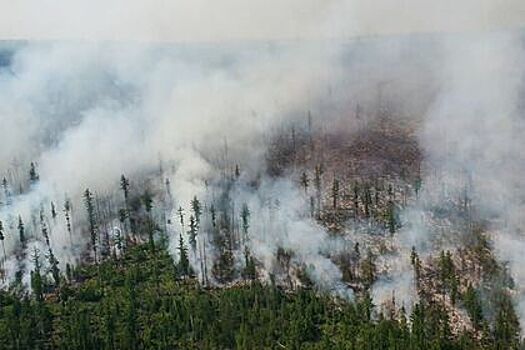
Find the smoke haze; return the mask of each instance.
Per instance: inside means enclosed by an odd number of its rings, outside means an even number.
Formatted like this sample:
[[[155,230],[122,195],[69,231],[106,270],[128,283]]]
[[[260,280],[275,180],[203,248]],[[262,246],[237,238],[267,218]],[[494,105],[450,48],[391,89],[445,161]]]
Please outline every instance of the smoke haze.
[[[0,217],[8,223],[7,246],[10,267],[15,265],[16,217],[35,222],[35,213],[53,201],[60,207],[66,197],[74,201],[74,239],[87,244],[81,195],[89,187],[101,196],[117,197],[120,174],[126,174],[138,187],[162,169],[174,201],[167,214],[176,223],[178,206],[188,209],[194,195],[208,204],[222,193],[217,177],[241,163],[243,184],[230,190],[238,208],[245,202],[252,212],[251,249],[269,274],[275,267],[275,252],[279,247],[295,251],[295,264],[306,266],[317,285],[349,298],[352,294],[326,250],[342,244],[311,219],[306,201],[294,180],[269,178],[266,167],[269,140],[285,127],[306,125],[308,110],[313,114],[315,126],[325,132],[338,131],[350,139],[356,132],[358,123],[352,115],[357,103],[363,106],[366,122],[374,122],[379,88],[382,99],[396,105],[397,116],[419,123],[418,140],[424,154],[424,188],[419,200],[401,214],[405,225],[393,243],[399,252],[385,262],[393,267],[390,276],[376,283],[374,296],[378,302],[394,291],[409,305],[415,298],[409,255],[413,245],[424,255],[432,253],[441,235],[423,223],[429,204],[446,206],[447,200],[441,193],[463,192],[467,182],[480,214],[492,218],[489,226],[499,259],[509,261],[512,274],[518,284],[520,312],[525,318],[522,217],[525,192],[523,161],[523,32],[518,29],[498,29],[523,26],[525,7],[520,1],[403,1],[333,1],[249,2],[232,0],[215,4],[204,2],[92,2],[88,3],[50,1],[44,10],[30,1],[19,2],[0,16],[0,34],[6,39],[24,39],[28,42],[5,45],[6,63],[0,69],[0,123],[3,135],[0,150],[0,173],[8,179],[13,195],[21,185],[25,190],[0,210]],[[51,241],[61,263],[78,261],[78,249],[73,247],[63,225],[49,221]],[[27,185],[28,163],[36,162],[40,177],[38,184]],[[213,253],[213,247],[204,233],[201,244]],[[41,244],[37,230],[30,233],[34,245]],[[361,238],[353,231],[346,238],[351,244]],[[164,184],[154,183],[156,193],[164,191]],[[192,256],[192,264],[199,269],[198,257]],[[357,36],[372,36],[368,39],[345,40]],[[174,240],[169,244],[177,259]],[[462,32],[458,34],[437,34],[433,32]],[[245,184],[258,182],[256,189]]]

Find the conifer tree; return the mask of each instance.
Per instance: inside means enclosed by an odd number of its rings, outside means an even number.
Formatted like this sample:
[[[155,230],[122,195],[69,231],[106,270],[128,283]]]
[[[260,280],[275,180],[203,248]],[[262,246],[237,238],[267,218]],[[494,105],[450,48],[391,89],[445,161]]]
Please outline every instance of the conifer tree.
[[[480,298],[478,293],[473,287],[470,282],[462,298],[465,307],[473,325],[476,329],[480,329],[484,320],[482,307]]]
[[[418,174],[414,185],[415,191],[416,196],[418,199],[419,195],[422,185],[422,181],[421,176],[418,171]]]
[[[123,192],[126,205],[129,197],[129,188],[130,186],[129,179],[126,178],[124,174],[121,175],[120,183],[120,187]]]
[[[135,220],[131,215],[130,211],[129,196],[130,183],[128,178],[126,178],[124,174],[121,175],[120,184],[120,189],[122,190],[124,198],[124,209],[126,212],[126,218],[128,219],[129,223],[129,229],[133,235],[136,234],[136,225]]]
[[[214,205],[212,204],[210,207],[210,211],[212,227],[215,228],[216,228],[216,210]]]
[[[245,247],[245,251],[244,255],[245,259],[245,266],[243,271],[242,274],[244,278],[249,280],[253,280],[257,278],[257,273],[256,269],[255,260],[251,254],[251,253],[248,247]]]
[[[43,289],[44,289],[42,276],[41,271],[42,266],[41,265],[39,251],[37,248],[34,248],[32,257],[34,265],[34,268],[31,274],[31,285],[33,293],[36,299],[39,303],[43,302]]]
[[[193,215],[190,215],[189,229],[188,233],[189,237],[189,242],[191,246],[193,251],[195,252],[196,248],[197,240],[196,242],[197,232],[197,224],[195,219]]]
[[[18,226],[17,226],[19,234],[19,240],[22,246],[24,247],[26,243],[25,232],[25,227],[21,216],[19,214],[18,219]]]
[[[202,210],[200,202],[197,198],[196,195],[191,202],[192,209],[196,225],[197,225],[198,228],[200,224],[200,219],[202,212]]]
[[[57,215],[56,208],[54,202],[51,201],[50,205],[51,207],[51,214],[53,219],[56,219]]]
[[[314,176],[314,182],[316,193],[317,207],[318,213],[318,217],[320,217],[321,205],[322,177],[324,173],[324,168],[322,164],[320,164],[315,167]]]
[[[411,252],[411,257],[410,255],[411,263],[412,267],[413,265],[415,278],[416,289],[419,289],[420,284],[421,266],[421,262],[415,248],[415,246],[413,246]]]
[[[332,186],[332,191],[333,209],[336,210],[337,208],[339,196],[339,181],[334,177],[333,183]]]
[[[5,235],[4,226],[2,221],[0,221],[0,240],[2,244],[3,254],[3,263],[5,264],[6,260],[7,262],[7,257],[5,248],[5,244],[4,239],[5,241]]]
[[[71,216],[71,212],[72,208],[71,203],[69,199],[66,199],[64,203],[64,209],[63,209],[66,221],[66,226],[70,241],[70,242],[72,246],[73,241],[72,240],[72,231]]]
[[[306,195],[308,193],[308,189],[310,180],[307,173],[304,171],[301,175],[300,181],[302,186]]]
[[[94,260],[96,264],[98,262],[97,257],[97,231],[98,231],[95,214],[94,199],[93,195],[88,188],[84,193],[84,202],[86,207],[88,218],[90,238],[91,238],[91,244],[94,255]]]
[[[359,212],[359,187],[357,182],[354,182],[353,191],[354,197],[353,195],[354,209],[354,215],[357,219]]]
[[[177,212],[179,216],[179,221],[182,228],[184,231],[184,212],[183,208],[179,206],[178,210],[177,211]]]
[[[153,223],[153,219],[151,215],[151,213],[153,206],[153,199],[151,194],[147,191],[146,191],[142,197],[142,199],[147,215],[147,220],[146,224],[147,224],[146,230],[147,228],[148,237],[150,248],[152,252],[155,252],[154,232],[155,228]]]
[[[364,285],[366,289],[369,289],[376,280],[376,272],[375,257],[369,249],[367,255],[361,266],[361,277]]]
[[[4,192],[5,204],[8,205],[10,204],[10,195],[8,186],[8,182],[6,178],[4,177],[2,181],[2,187]]]
[[[39,175],[37,171],[36,164],[33,162],[30,163],[29,179],[31,184],[35,184],[39,179]]]
[[[370,187],[367,183],[364,188],[364,214],[366,218],[369,218],[371,214],[371,207],[372,203],[370,189]]]
[[[73,273],[71,265],[72,264],[66,263],[66,277],[69,283],[70,281],[70,284],[73,280]]]
[[[179,273],[184,277],[189,276],[190,271],[190,267],[188,255],[186,246],[185,246],[182,234],[179,234],[179,248],[178,246],[179,254],[179,264],[178,262]]]
[[[520,324],[510,297],[506,291],[501,291],[496,296],[496,318],[494,322],[494,338],[496,349],[500,350],[507,349],[515,350],[519,349],[520,339]]]
[[[52,250],[53,249],[49,248],[48,253],[48,259],[50,271],[52,275],[55,284],[55,288],[59,288],[60,284],[60,275],[59,262],[54,255]]]
[[[242,228],[243,229],[244,241],[246,245],[246,243],[248,239],[248,232],[250,225],[249,221],[251,213],[250,212],[248,207],[246,203],[242,206],[241,214]]]
[[[123,251],[125,250],[128,243],[129,242],[127,238],[129,238],[129,237],[126,232],[126,221],[128,216],[128,212],[125,208],[121,208],[118,212],[120,225],[120,238]],[[124,234],[121,233],[124,232]]]
[[[23,222],[22,218],[19,214],[18,219],[18,223],[17,228],[18,228],[20,248],[19,248],[16,256],[18,263],[16,275],[16,280],[21,283],[25,268],[24,264],[26,256],[26,250],[27,246],[26,243],[25,230],[25,226]]]
[[[398,228],[398,224],[395,209],[395,205],[393,201],[389,200],[387,210],[387,219],[388,227],[390,234],[394,234],[395,233],[397,228]]]
[[[240,169],[238,163],[237,165],[236,163],[235,168],[234,174],[236,179],[239,179],[240,175]]]
[[[220,249],[221,249],[218,261],[214,264],[213,269],[214,274],[217,280],[222,283],[231,282],[235,276],[234,265],[234,257],[229,240],[226,240]]]
[[[50,247],[49,233],[45,219],[44,212],[42,208],[41,207],[40,214],[40,223],[42,236],[44,239],[47,246],[48,247]]]

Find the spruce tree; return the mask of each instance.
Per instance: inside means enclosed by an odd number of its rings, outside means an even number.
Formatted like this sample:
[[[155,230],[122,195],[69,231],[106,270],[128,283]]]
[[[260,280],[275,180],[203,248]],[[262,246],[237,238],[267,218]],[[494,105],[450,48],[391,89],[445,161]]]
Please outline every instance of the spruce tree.
[[[337,208],[339,196],[339,181],[334,177],[333,183],[332,186],[332,193],[333,209],[336,210]]]
[[[5,204],[8,205],[10,204],[10,195],[9,191],[8,182],[6,178],[4,177],[2,181],[2,187],[4,192]]]
[[[484,320],[483,313],[480,296],[477,291],[473,287],[470,282],[462,298],[465,307],[473,325],[476,329],[480,329]]]
[[[216,228],[216,210],[214,205],[212,204],[210,207],[210,211],[212,227],[215,228]]]
[[[202,212],[201,204],[197,197],[195,196],[191,202],[191,205],[194,217],[197,227],[200,225],[200,219]]]
[[[248,239],[248,232],[250,225],[249,221],[250,217],[251,214],[247,205],[248,204],[243,204],[241,212],[242,230],[243,228],[244,241],[246,245],[246,243]]]
[[[22,247],[25,247],[26,242],[25,231],[25,227],[21,216],[19,214],[18,219],[18,226],[17,226],[19,234],[19,240]]]
[[[506,349],[515,350],[519,349],[520,339],[520,327],[519,320],[514,309],[511,298],[506,291],[500,291],[496,296],[496,317],[494,323],[493,337],[495,341],[496,349],[501,350]]]
[[[357,182],[355,182],[353,188],[353,193],[354,211],[354,217],[357,218],[359,214],[359,186]]]
[[[31,184],[33,184],[37,183],[39,179],[39,175],[37,171],[36,164],[33,162],[30,163],[29,179]]]
[[[22,218],[19,214],[17,229],[18,227],[20,248],[19,248],[16,256],[17,258],[17,264],[16,281],[21,282],[24,274],[25,266],[26,251],[27,247],[25,233],[25,226],[23,222]]]
[[[126,216],[129,222],[129,229],[132,234],[136,234],[136,226],[135,219],[131,216],[130,209],[130,202],[129,198],[130,194],[130,183],[128,178],[127,178],[123,175],[121,175],[120,185],[120,189],[122,190],[124,198],[124,208],[126,212]]]
[[[56,258],[51,248],[49,248],[48,252],[48,256],[49,268],[53,278],[55,286],[55,288],[59,288],[60,286],[60,275],[59,262]]]
[[[64,209],[63,209],[66,221],[66,226],[70,241],[71,246],[73,244],[72,237],[72,231],[71,216],[71,212],[72,208],[71,203],[69,199],[66,199],[64,203]]]
[[[54,202],[51,201],[50,205],[51,207],[51,214],[53,219],[56,219],[57,215],[56,208]]]
[[[47,246],[48,247],[50,247],[50,243],[49,234],[46,221],[45,220],[44,212],[42,208],[40,211],[40,223],[42,236],[44,239]]]
[[[122,173],[120,181],[120,187],[123,192],[125,201],[127,203],[129,196],[129,188],[130,186],[129,179],[126,178]]]
[[[235,179],[239,179],[240,175],[240,168],[238,164],[236,164],[235,167],[234,176],[235,174]]]
[[[314,182],[316,193],[316,197],[317,217],[320,218],[321,212],[322,207],[321,209],[322,183],[322,176],[324,173],[324,168],[322,164],[320,164],[315,167],[314,178]]]
[[[3,254],[3,259],[4,265],[7,260],[7,258],[5,246],[5,235],[4,226],[2,221],[0,221],[0,240],[2,244]]]
[[[372,285],[376,279],[377,270],[375,262],[375,257],[369,249],[367,255],[365,259],[361,264],[361,277],[364,287],[368,290]]]
[[[39,303],[43,302],[43,296],[44,284],[41,272],[42,264],[41,266],[39,251],[37,248],[34,248],[32,256],[34,268],[31,274],[31,287],[34,295],[36,299]]]
[[[395,205],[393,201],[389,200],[387,210],[387,221],[389,232],[389,233],[393,235],[396,231],[398,224],[395,209]]]
[[[147,191],[146,191],[142,197],[142,201],[147,214],[146,229],[147,231],[150,248],[153,253],[155,252],[154,231],[155,229],[152,216],[151,213],[153,206],[153,198],[151,194]]]
[[[192,248],[193,252],[197,251],[196,250],[197,239],[196,241],[197,234],[197,229],[198,229],[196,221],[193,215],[190,215],[189,231],[188,232],[189,238],[189,242]]]
[[[300,181],[306,195],[308,192],[309,183],[310,181],[308,175],[306,172],[303,172],[301,175]]]
[[[182,229],[184,230],[184,212],[183,208],[179,206],[178,210],[177,211],[177,212],[179,216],[179,221]]]
[[[371,197],[370,186],[367,184],[366,183],[364,190],[364,214],[366,218],[369,218],[371,215],[371,209],[372,201]]]
[[[178,246],[179,254],[179,258],[178,269],[180,274],[184,277],[189,276],[190,271],[190,267],[188,255],[186,247],[183,239],[182,234],[179,234],[179,248]]]
[[[94,260],[96,264],[98,262],[97,257],[97,231],[98,231],[95,214],[94,199],[93,195],[88,188],[84,193],[84,202],[86,207],[88,219],[90,237],[91,239],[91,244],[94,255]]]
[[[248,247],[246,247],[245,250],[244,254],[245,260],[245,266],[243,272],[242,270],[242,274],[244,278],[249,280],[253,280],[257,278],[257,274],[255,260],[251,254],[251,253]]]

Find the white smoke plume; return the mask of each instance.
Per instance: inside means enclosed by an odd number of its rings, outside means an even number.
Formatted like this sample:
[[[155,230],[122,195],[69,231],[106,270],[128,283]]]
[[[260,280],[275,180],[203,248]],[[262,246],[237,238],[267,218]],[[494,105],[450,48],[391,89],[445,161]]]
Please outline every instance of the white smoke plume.
[[[21,184],[26,187],[23,195],[16,196],[0,211],[0,216],[8,225],[6,245],[9,256],[15,251],[17,215],[21,215],[28,225],[30,237],[39,237],[35,214],[43,204],[49,224],[51,243],[62,264],[79,259],[65,228],[62,207],[66,196],[74,201],[74,242],[86,240],[81,192],[88,187],[100,195],[115,196],[121,173],[139,182],[165,164],[176,206],[187,208],[192,197],[207,198],[206,181],[238,162],[254,179],[264,173],[264,158],[269,137],[280,126],[303,121],[307,110],[331,127],[352,126],[345,118],[358,100],[369,106],[376,100],[378,84],[388,83],[387,98],[402,101],[403,112],[417,119],[424,115],[421,141],[431,167],[450,175],[452,183],[459,170],[472,172],[474,193],[485,211],[503,216],[507,224],[495,239],[497,249],[520,241],[519,226],[522,186],[520,97],[522,44],[519,35],[500,33],[461,35],[457,40],[451,35],[437,39],[433,36],[379,37],[375,46],[354,41],[350,49],[341,38],[418,32],[473,31],[521,24],[522,2],[466,1],[454,2],[407,1],[401,9],[392,1],[332,1],[325,6],[313,1],[293,1],[286,5],[256,3],[236,21],[226,21],[235,12],[246,8],[246,2],[234,1],[222,4],[175,2],[158,13],[158,1],[149,5],[136,1],[111,3],[100,13],[101,1],[88,6],[75,1],[63,7],[55,0],[43,15],[32,1],[18,3],[10,13],[2,14],[0,32],[8,38],[72,39],[76,41],[30,42],[17,47],[10,65],[0,71],[0,123],[3,128],[0,171],[9,181],[13,195]],[[312,267],[312,276],[319,284],[337,292],[344,290],[339,271],[319,248],[331,243],[323,231],[306,216],[299,193],[289,182],[273,183],[263,178],[259,191],[238,193],[256,214],[268,212],[264,202],[275,193],[281,204],[280,218],[272,223],[279,226],[266,235],[268,219],[253,219],[253,251],[269,270],[276,247],[292,248],[300,262]],[[431,236],[408,211],[407,228],[400,233],[400,256],[394,257],[393,285],[380,280],[376,295],[388,295],[391,286],[406,295],[411,289],[410,266],[405,264],[411,246],[424,247]],[[26,178],[30,161],[36,162],[41,181],[28,190]],[[520,285],[520,254],[507,255]],[[154,45],[148,42],[209,42],[205,45]],[[59,207],[58,224],[48,217],[51,200]],[[49,20],[61,11],[71,16],[54,24]],[[124,6],[127,10],[120,21],[113,21]],[[11,25],[24,13],[21,25]],[[182,20],[172,20],[173,12]],[[385,20],[386,11],[394,13]]]
[[[26,224],[27,235],[33,239],[42,239],[39,211],[44,214],[52,248],[62,264],[79,260],[79,255],[87,241],[84,206],[81,197],[84,189],[89,188],[99,197],[118,198],[119,175],[124,174],[139,184],[143,177],[158,171],[159,162],[166,164],[165,177],[170,179],[170,190],[176,205],[169,215],[174,222],[178,205],[189,209],[189,202],[195,196],[205,200],[206,180],[212,180],[226,167],[237,163],[254,178],[263,173],[267,142],[274,129],[300,115],[303,119],[308,105],[314,108],[322,96],[327,94],[329,84],[336,84],[342,68],[335,53],[317,45],[258,48],[254,54],[252,48],[234,47],[224,49],[133,46],[110,44],[41,43],[25,45],[17,49],[10,65],[2,74],[3,101],[1,119],[8,128],[6,132],[15,136],[1,152],[1,170],[10,184],[0,216],[6,224],[6,248],[9,256],[15,253],[18,239],[17,224],[19,214]],[[300,245],[297,235],[304,231],[305,237],[323,233],[308,219],[293,218],[292,207],[287,209],[288,194],[281,193],[284,210],[294,224],[287,231],[292,239],[283,243],[296,251],[299,260],[315,267],[314,275],[325,285],[334,285],[340,273],[328,259],[311,251],[315,245]],[[73,202],[73,238],[67,233],[62,206],[67,197]],[[39,176],[39,183],[28,185],[29,162],[35,162]],[[59,215],[51,219],[51,201]],[[211,58],[203,58],[201,50],[211,54]],[[271,240],[264,243],[270,248]],[[254,202],[255,210],[261,207]],[[24,192],[18,195],[20,186]]]
[[[519,312],[522,320],[525,315],[524,298],[523,253],[523,232],[522,226],[524,190],[523,171],[523,150],[525,145],[523,141],[523,80],[525,69],[522,63],[524,57],[523,34],[505,31],[481,35],[472,35],[462,39],[449,40],[445,46],[447,61],[441,74],[443,81],[440,94],[428,112],[421,141],[433,174],[429,174],[430,183],[440,188],[432,192],[452,195],[467,191],[478,215],[486,220],[490,238],[494,243],[497,256],[503,262],[509,262],[511,274],[515,280],[518,292]],[[432,182],[437,174],[440,180]]]

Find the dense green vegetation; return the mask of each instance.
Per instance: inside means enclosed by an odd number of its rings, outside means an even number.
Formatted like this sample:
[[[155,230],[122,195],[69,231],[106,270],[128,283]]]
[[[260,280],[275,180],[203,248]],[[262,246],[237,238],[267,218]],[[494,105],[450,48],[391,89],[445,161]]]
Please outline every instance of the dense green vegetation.
[[[489,333],[481,341],[469,332],[455,336],[451,330],[447,314],[437,305],[422,303],[414,306],[411,315],[405,315],[404,307],[378,310],[365,291],[353,302],[337,299],[312,289],[284,290],[272,284],[250,281],[226,288],[205,289],[193,278],[185,276],[160,243],[154,252],[147,243],[130,247],[124,257],[106,260],[98,265],[91,265],[70,269],[60,282],[60,287],[55,287],[55,281],[33,271],[32,294],[28,295],[15,287],[0,294],[0,349],[263,349],[493,349],[517,348],[520,340],[513,338],[504,344]],[[476,304],[475,296],[471,290],[468,299],[469,309]],[[502,322],[495,331],[506,331],[506,323]]]
[[[221,190],[209,207],[194,196],[187,214],[181,206],[176,211],[181,230],[168,230],[167,210],[172,204],[171,192],[155,193],[148,187],[130,192],[130,181],[122,174],[120,181],[122,199],[111,205],[111,199],[97,197],[89,188],[82,193],[86,218],[84,233],[90,238],[77,267],[61,266],[53,251],[51,232],[57,225],[63,224],[71,240],[71,203],[67,198],[63,207],[65,220],[57,224],[57,206],[50,202],[50,221],[43,205],[33,220],[10,220],[5,227],[0,220],[0,241],[18,231],[16,250],[16,274],[8,289],[0,292],[0,349],[345,349],[521,349],[520,324],[512,301],[513,281],[505,265],[497,261],[483,225],[471,216],[472,209],[465,196],[448,216],[456,221],[450,236],[457,240],[458,249],[420,256],[414,246],[410,254],[416,305],[396,303],[394,292],[391,300],[380,300],[381,305],[374,305],[371,296],[377,282],[386,279],[377,258],[389,250],[380,243],[358,241],[330,258],[342,272],[341,284],[356,294],[352,300],[341,300],[326,290],[316,289],[307,265],[291,266],[295,252],[278,245],[274,246],[275,269],[266,269],[250,251],[251,218],[260,213],[252,212],[245,202],[236,211],[231,190],[239,183],[240,169],[237,165],[234,172],[219,183]],[[383,240],[396,236],[401,226],[399,211],[411,195],[416,198],[421,185],[418,171],[413,177],[414,190],[386,181],[344,181],[337,178],[323,182],[324,164],[316,164],[310,172],[305,170],[298,178],[309,206],[308,216],[334,236],[345,236],[345,222],[372,223],[361,235],[380,235]],[[101,203],[118,209],[118,229],[107,229],[115,224],[115,212],[101,210]],[[199,246],[197,237],[204,233],[214,248],[206,253],[205,245]],[[39,178],[35,163],[31,163],[28,180],[35,185]],[[30,232],[40,240],[42,245],[27,245]],[[168,249],[168,240],[178,256],[174,261]],[[199,256],[200,268],[189,260]],[[206,254],[212,257],[213,263],[207,266]],[[270,273],[269,281],[258,278]],[[2,264],[7,266],[5,249]]]

